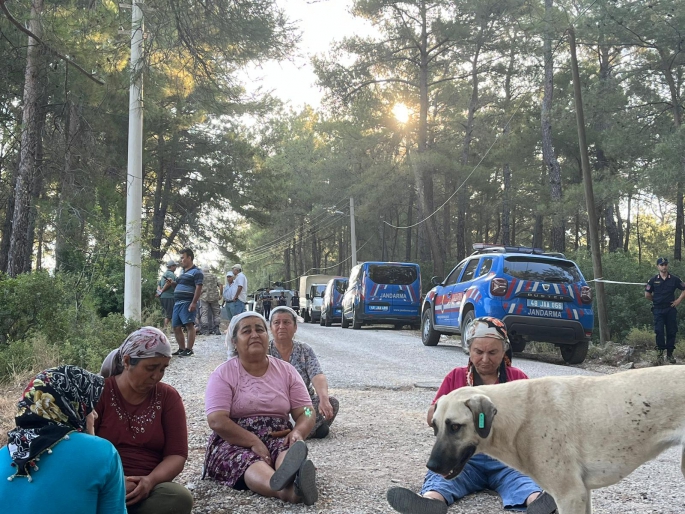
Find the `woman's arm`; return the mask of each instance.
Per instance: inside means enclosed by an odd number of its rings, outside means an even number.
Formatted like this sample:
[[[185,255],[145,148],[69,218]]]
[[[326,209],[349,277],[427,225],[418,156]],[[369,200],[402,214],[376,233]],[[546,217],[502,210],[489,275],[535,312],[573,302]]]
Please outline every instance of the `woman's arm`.
[[[267,463],[271,464],[270,453],[263,442],[259,438],[256,434],[242,428],[230,418],[229,413],[225,411],[217,411],[209,414],[207,418],[209,427],[223,439],[231,444],[252,449],[256,454],[265,459]]]
[[[186,461],[185,457],[178,455],[168,455],[157,465],[149,475],[145,476],[126,476],[127,491],[134,484],[134,488],[126,496],[126,504],[131,505],[135,504],[147,498],[154,487],[160,483],[172,481],[175,477],[179,475],[183,469]]]
[[[305,406],[293,409],[290,413],[295,421],[295,426],[287,437],[286,441],[289,446],[300,440],[305,440],[315,425],[316,415],[312,405]]]
[[[323,373],[313,376],[311,381],[316,393],[319,398],[319,410],[326,419],[333,419],[334,411],[329,399],[328,389],[328,385],[326,377]]]

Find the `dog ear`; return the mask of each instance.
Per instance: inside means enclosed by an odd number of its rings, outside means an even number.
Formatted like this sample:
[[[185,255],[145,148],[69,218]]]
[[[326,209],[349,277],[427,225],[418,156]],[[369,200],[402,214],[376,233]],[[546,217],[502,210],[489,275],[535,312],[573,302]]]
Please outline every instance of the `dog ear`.
[[[487,438],[491,430],[493,419],[497,412],[496,408],[489,398],[484,395],[481,394],[475,395],[465,401],[466,406],[472,411],[476,433],[482,438]]]

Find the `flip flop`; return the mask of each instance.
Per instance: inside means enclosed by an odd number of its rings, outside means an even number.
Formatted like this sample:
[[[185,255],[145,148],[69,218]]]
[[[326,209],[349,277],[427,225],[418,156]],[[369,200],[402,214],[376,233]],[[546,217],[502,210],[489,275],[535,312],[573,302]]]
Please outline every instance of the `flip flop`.
[[[543,491],[535,500],[528,505],[526,512],[528,514],[553,514],[557,512],[557,506],[552,496],[547,493]]]
[[[303,441],[298,441],[290,447],[283,460],[280,467],[275,471],[270,480],[270,488],[276,492],[292,484],[301,466],[306,459],[308,453],[308,449],[306,445]]]
[[[312,460],[305,460],[300,467],[294,483],[295,491],[298,496],[302,497],[304,504],[308,506],[313,505],[318,499],[318,492],[315,481],[316,475],[316,470]]]
[[[395,487],[388,490],[387,495],[387,501],[393,509],[403,514],[447,514],[448,507],[446,503],[439,500],[424,497],[408,489],[399,487]]]

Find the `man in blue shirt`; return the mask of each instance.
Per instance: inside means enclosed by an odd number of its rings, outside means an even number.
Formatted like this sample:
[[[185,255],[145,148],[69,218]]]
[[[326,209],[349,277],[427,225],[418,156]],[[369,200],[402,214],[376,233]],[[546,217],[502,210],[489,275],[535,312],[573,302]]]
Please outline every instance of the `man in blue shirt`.
[[[179,347],[177,351],[172,354],[184,357],[194,355],[193,349],[196,333],[194,324],[197,311],[197,304],[202,292],[203,274],[201,270],[194,265],[194,252],[189,248],[184,248],[181,252],[181,257],[180,261],[183,271],[176,281],[176,287],[174,291],[174,306],[172,322],[176,340]],[[187,345],[183,331],[184,325],[187,332]]]
[[[668,258],[660,257],[657,261],[658,274],[650,279],[645,287],[645,297],[653,303],[652,311],[654,320],[654,328],[656,336],[657,364],[663,364],[663,353],[666,349],[668,362],[675,365],[676,360],[673,354],[675,347],[675,339],[677,331],[677,307],[685,296],[685,283],[678,277],[669,273],[668,268]],[[674,295],[676,289],[682,290],[680,295],[676,300]]]

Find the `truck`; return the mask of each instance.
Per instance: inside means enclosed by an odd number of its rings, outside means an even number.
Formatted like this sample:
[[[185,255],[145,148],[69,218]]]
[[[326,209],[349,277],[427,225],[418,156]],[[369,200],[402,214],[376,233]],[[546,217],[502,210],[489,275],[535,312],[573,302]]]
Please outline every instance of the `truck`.
[[[305,322],[309,322],[314,323],[319,322],[321,314],[321,308],[323,301],[324,292],[328,281],[336,277],[335,275],[330,275],[319,274],[315,275],[308,275],[300,277],[299,298],[300,296],[300,314]]]

